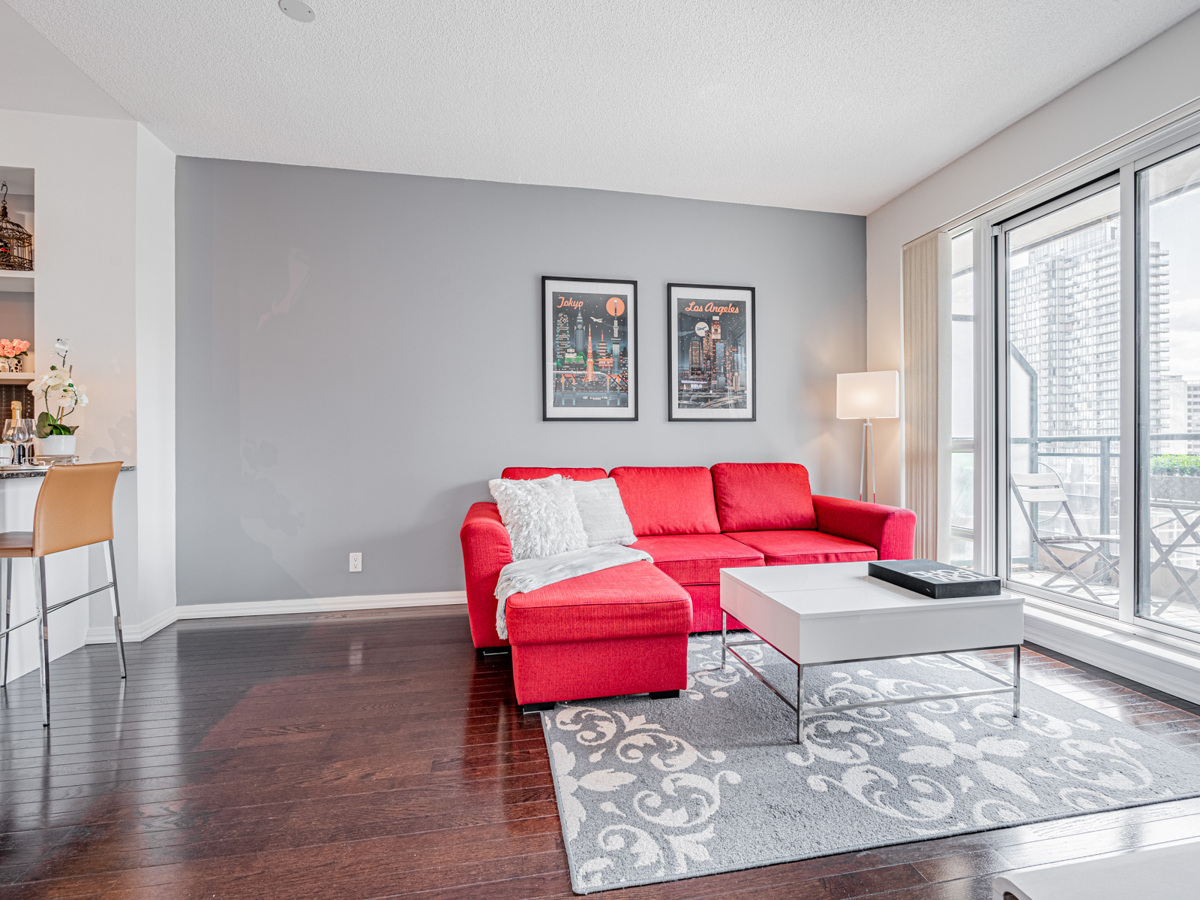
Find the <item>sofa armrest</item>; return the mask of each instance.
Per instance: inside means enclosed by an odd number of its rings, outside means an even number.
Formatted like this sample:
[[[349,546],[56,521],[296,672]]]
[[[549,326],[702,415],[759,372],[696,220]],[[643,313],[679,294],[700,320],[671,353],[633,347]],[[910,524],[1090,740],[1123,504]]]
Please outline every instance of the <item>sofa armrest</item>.
[[[818,530],[874,546],[880,560],[913,558],[916,518],[912,510],[828,496],[812,495]]]
[[[460,531],[471,634],[475,648],[508,646],[508,642],[498,636],[495,624],[497,605],[495,590],[501,568],[513,561],[510,537],[503,524],[496,503],[478,501],[469,508]]]

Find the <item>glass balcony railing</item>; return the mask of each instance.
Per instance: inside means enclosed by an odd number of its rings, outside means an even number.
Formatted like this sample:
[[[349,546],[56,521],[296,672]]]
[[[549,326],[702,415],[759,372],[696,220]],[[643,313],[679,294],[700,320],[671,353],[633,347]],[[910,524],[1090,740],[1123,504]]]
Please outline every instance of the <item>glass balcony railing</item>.
[[[1122,502],[1132,502],[1131,490],[1122,495],[1119,478],[1120,442],[1117,434],[1012,438],[1013,479],[1009,492],[1010,511],[1009,576],[1012,581],[1039,588],[1073,601],[1116,609],[1121,579],[1134,577],[1132,562],[1136,548],[1139,558],[1136,615],[1200,633],[1200,432],[1150,434],[1148,471],[1141,473],[1140,548],[1131,536],[1118,536],[1118,520]],[[970,543],[974,534],[955,520],[953,538]],[[951,452],[968,453],[966,445]]]

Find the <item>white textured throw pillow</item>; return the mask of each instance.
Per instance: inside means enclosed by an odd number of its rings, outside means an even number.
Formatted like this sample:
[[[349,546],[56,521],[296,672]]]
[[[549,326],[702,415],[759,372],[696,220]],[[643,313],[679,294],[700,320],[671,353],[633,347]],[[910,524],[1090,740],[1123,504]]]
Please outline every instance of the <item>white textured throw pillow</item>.
[[[531,480],[495,479],[489,481],[489,487],[511,541],[514,561],[544,557],[570,551],[586,549],[588,542],[569,481],[557,474],[547,478]]]
[[[569,483],[573,491],[589,547],[611,544],[629,545],[637,540],[623,503],[618,486],[613,478]]]

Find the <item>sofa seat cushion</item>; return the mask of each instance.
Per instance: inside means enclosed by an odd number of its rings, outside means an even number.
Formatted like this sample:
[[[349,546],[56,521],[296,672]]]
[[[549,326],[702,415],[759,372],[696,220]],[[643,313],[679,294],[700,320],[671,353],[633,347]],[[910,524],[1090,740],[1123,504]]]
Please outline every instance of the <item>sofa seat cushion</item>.
[[[686,590],[649,562],[642,561],[572,578],[526,593],[514,594],[508,598],[505,613],[509,642],[514,645],[615,639],[689,633],[691,624],[691,600]]]
[[[618,467],[610,473],[617,483],[627,513],[636,536],[665,535],[719,534],[721,530],[716,511],[711,472],[705,467]]]
[[[786,529],[812,529],[818,526],[811,494],[808,472],[803,465],[786,463],[745,464],[741,463],[720,463],[711,468],[717,509],[722,531],[726,533]]]
[[[757,550],[764,554],[767,565],[789,565],[877,560],[878,556],[875,547],[849,539],[811,530],[773,530],[734,533],[727,536]]]
[[[543,467],[508,467],[503,470],[501,477],[505,479],[524,480],[532,480],[545,478],[556,474],[575,481],[590,481],[604,479],[608,475],[603,468],[565,468]]]
[[[631,547],[650,553],[657,567],[681,585],[717,584],[720,580],[720,568],[761,566],[765,564],[764,555],[753,548],[723,535],[696,534],[692,535],[667,535],[642,537]]]

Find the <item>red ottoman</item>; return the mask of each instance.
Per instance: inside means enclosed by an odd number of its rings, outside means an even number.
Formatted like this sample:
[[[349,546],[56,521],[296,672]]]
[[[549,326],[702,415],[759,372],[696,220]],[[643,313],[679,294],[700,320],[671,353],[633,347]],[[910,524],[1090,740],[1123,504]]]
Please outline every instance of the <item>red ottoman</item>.
[[[507,598],[506,619],[517,701],[522,707],[547,708],[555,702],[649,692],[654,696],[676,696],[687,684],[687,641],[692,622],[692,606],[688,591],[649,562],[637,562],[574,578],[527,593],[519,593]]]

